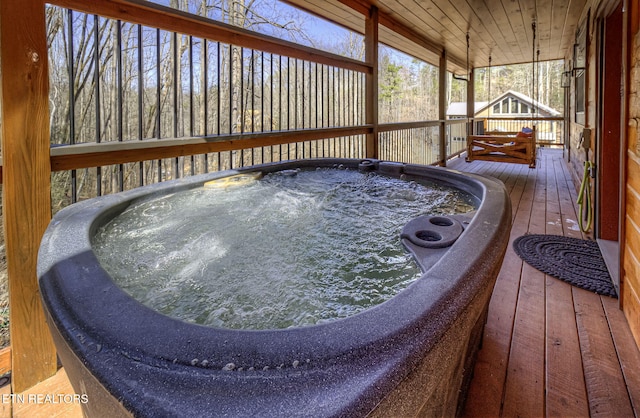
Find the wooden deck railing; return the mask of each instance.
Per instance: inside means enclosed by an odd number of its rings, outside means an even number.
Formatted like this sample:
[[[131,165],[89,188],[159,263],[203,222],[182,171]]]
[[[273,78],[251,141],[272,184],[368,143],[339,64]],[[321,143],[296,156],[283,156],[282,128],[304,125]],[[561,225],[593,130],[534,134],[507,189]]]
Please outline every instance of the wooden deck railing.
[[[56,0],[47,10],[51,21],[59,22],[59,32],[49,30],[51,48],[74,58],[62,63],[50,55],[51,72],[75,87],[68,92],[69,102],[53,109],[51,161],[54,212],[75,201],[183,176],[293,158],[338,157],[360,158],[373,157],[426,164],[444,163],[447,152],[459,153],[458,143],[450,140],[450,125],[465,121],[426,121],[378,124],[375,102],[377,82],[372,81],[378,65],[308,48],[155,4],[129,1],[104,1]],[[111,56],[95,47],[99,42],[116,46]],[[368,29],[367,49],[375,50],[374,29]],[[84,34],[88,42],[73,38]]]

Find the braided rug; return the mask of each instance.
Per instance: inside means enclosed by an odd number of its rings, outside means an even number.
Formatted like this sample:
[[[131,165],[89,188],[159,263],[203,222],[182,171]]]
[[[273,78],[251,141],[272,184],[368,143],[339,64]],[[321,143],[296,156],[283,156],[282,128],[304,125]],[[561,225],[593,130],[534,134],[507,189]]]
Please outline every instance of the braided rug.
[[[540,271],[576,286],[599,294],[617,298],[616,292],[605,263],[597,243],[593,241],[555,235],[528,234],[516,238],[513,243],[514,250],[523,260]]]

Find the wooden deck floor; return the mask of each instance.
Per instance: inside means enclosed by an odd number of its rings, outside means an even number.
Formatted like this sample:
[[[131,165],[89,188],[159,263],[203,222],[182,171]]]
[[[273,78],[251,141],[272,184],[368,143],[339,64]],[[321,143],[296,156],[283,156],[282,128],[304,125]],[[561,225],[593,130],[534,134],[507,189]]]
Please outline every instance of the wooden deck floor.
[[[81,400],[77,396],[68,379],[64,369],[60,369],[56,375],[20,394],[12,395],[10,385],[0,388],[0,417],[5,418],[13,417],[18,418],[82,418]]]
[[[618,307],[618,300],[576,288],[538,271],[521,261],[510,245],[492,295],[482,348],[479,354],[464,414],[470,417],[530,417],[551,416],[574,417],[600,416],[615,417],[637,417],[640,412],[640,355],[623,314]],[[536,170],[523,165],[474,161],[467,164],[463,158],[451,161],[450,168],[497,177],[503,181],[510,193],[513,213],[511,240],[526,233],[556,234],[580,238],[589,238],[581,233],[577,223],[576,190],[560,150],[541,149]]]
[[[598,296],[544,275],[521,261],[510,246],[493,293],[482,348],[480,352],[464,414],[469,417],[532,417],[551,416],[574,417],[638,417],[640,410],[640,355],[616,299]],[[459,170],[494,176],[502,180],[510,192],[513,209],[512,239],[528,232],[555,234],[584,238],[577,226],[576,191],[560,151],[544,149],[539,154],[538,168],[530,169],[525,165],[484,162],[465,163],[463,158],[452,161],[449,166]],[[22,402],[13,404],[13,417],[80,417],[81,413],[79,404],[49,403],[37,404]],[[74,394],[63,371],[27,392],[33,394]],[[11,405],[3,402],[0,406],[0,417],[11,416]],[[0,395],[10,396],[10,388],[0,388]]]

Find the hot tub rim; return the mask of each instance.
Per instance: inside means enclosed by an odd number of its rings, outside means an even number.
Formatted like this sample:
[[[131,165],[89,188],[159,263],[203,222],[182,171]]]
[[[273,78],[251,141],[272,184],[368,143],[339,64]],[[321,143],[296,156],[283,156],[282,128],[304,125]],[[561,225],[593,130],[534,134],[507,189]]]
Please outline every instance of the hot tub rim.
[[[77,310],[69,298],[74,291],[74,283],[64,279],[73,271],[80,275],[86,268],[84,262],[96,258],[92,251],[81,251],[69,256],[46,256],[47,246],[51,252],[61,242],[53,231],[65,220],[73,221],[85,207],[95,205],[93,219],[112,215],[113,207],[122,208],[130,202],[148,195],[148,191],[138,189],[118,196],[112,195],[87,204],[68,208],[55,217],[45,235],[46,242],[38,263],[38,274],[45,304],[59,330],[80,329],[89,324],[82,339],[70,331],[64,337],[76,351],[88,351],[86,341],[91,339],[104,350],[111,347],[124,353],[134,351],[139,358],[152,363],[171,362],[202,369],[219,370],[221,365],[233,364],[235,369],[252,367],[247,361],[255,361],[254,367],[264,365],[272,370],[293,369],[296,361],[302,366],[311,368],[324,366],[371,354],[373,346],[380,350],[385,350],[398,339],[405,339],[416,327],[431,328],[427,318],[443,316],[452,309],[450,302],[461,309],[486,280],[479,280],[464,284],[466,292],[454,290],[460,283],[472,275],[479,265],[478,256],[466,258],[458,264],[458,278],[452,277],[451,268],[439,262],[422,275],[415,283],[386,302],[353,316],[325,324],[289,329],[263,330],[230,330],[191,324],[165,316],[146,307],[129,296],[116,285],[114,295],[117,299],[104,299],[104,288],[114,289],[115,284],[101,267],[91,271],[94,280],[87,290],[93,292],[102,291],[100,303],[93,305],[89,311]],[[478,212],[465,231],[467,238],[501,235],[495,228],[510,212],[508,198],[502,184],[494,180],[438,168],[405,164],[402,169],[413,176],[426,171],[447,181],[460,182],[483,195]],[[142,315],[144,328],[123,329],[114,325],[118,322],[105,317],[109,304],[118,304],[122,316],[124,307]],[[173,185],[159,184],[170,190],[196,187],[207,179],[224,177],[226,173],[216,173],[182,180]],[[306,166],[332,166],[338,164],[351,166],[362,160],[323,159],[319,160],[303,160]],[[230,352],[228,358],[203,366],[201,353],[206,343],[208,352]],[[301,165],[300,161],[289,161],[232,171],[239,172],[271,169],[275,171],[288,167]],[[434,284],[440,295],[429,302],[415,300],[416,294],[433,293]],[[141,349],[137,343],[141,337],[141,332],[147,346],[150,341],[163,344],[153,344],[155,350]],[[469,255],[462,247],[467,240],[454,243],[449,250]],[[89,243],[97,225],[93,220],[85,233]],[[325,336],[330,334],[335,339],[344,342],[338,347],[325,341]],[[474,243],[473,250],[480,254],[490,246],[486,242],[483,248]],[[213,333],[218,336],[219,345],[214,348],[209,345]],[[263,345],[265,337],[277,340],[278,344]],[[86,307],[87,295],[80,296],[80,307]],[[372,326],[376,333],[363,326],[363,322]],[[168,329],[175,336],[167,342]],[[438,333],[434,331],[432,340],[437,340]],[[123,316],[131,321],[131,312]],[[148,329],[151,321],[154,325],[153,329]],[[95,283],[96,278],[105,283]],[[97,319],[97,323],[88,319]]]

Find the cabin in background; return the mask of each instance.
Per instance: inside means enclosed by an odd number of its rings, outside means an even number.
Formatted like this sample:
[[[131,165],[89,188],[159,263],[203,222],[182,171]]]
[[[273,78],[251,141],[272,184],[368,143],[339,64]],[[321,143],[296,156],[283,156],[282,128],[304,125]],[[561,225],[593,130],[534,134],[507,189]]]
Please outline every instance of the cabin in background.
[[[508,90],[491,101],[476,102],[474,115],[476,134],[483,134],[489,132],[516,132],[525,127],[531,127],[535,122],[536,126],[537,140],[539,144],[551,144],[562,143],[561,138],[563,134],[562,124],[552,119],[561,117],[562,113],[533,99],[526,95],[512,90]],[[466,118],[467,102],[452,102],[447,109],[447,119],[459,119]],[[544,121],[533,121],[533,118],[547,119]]]

